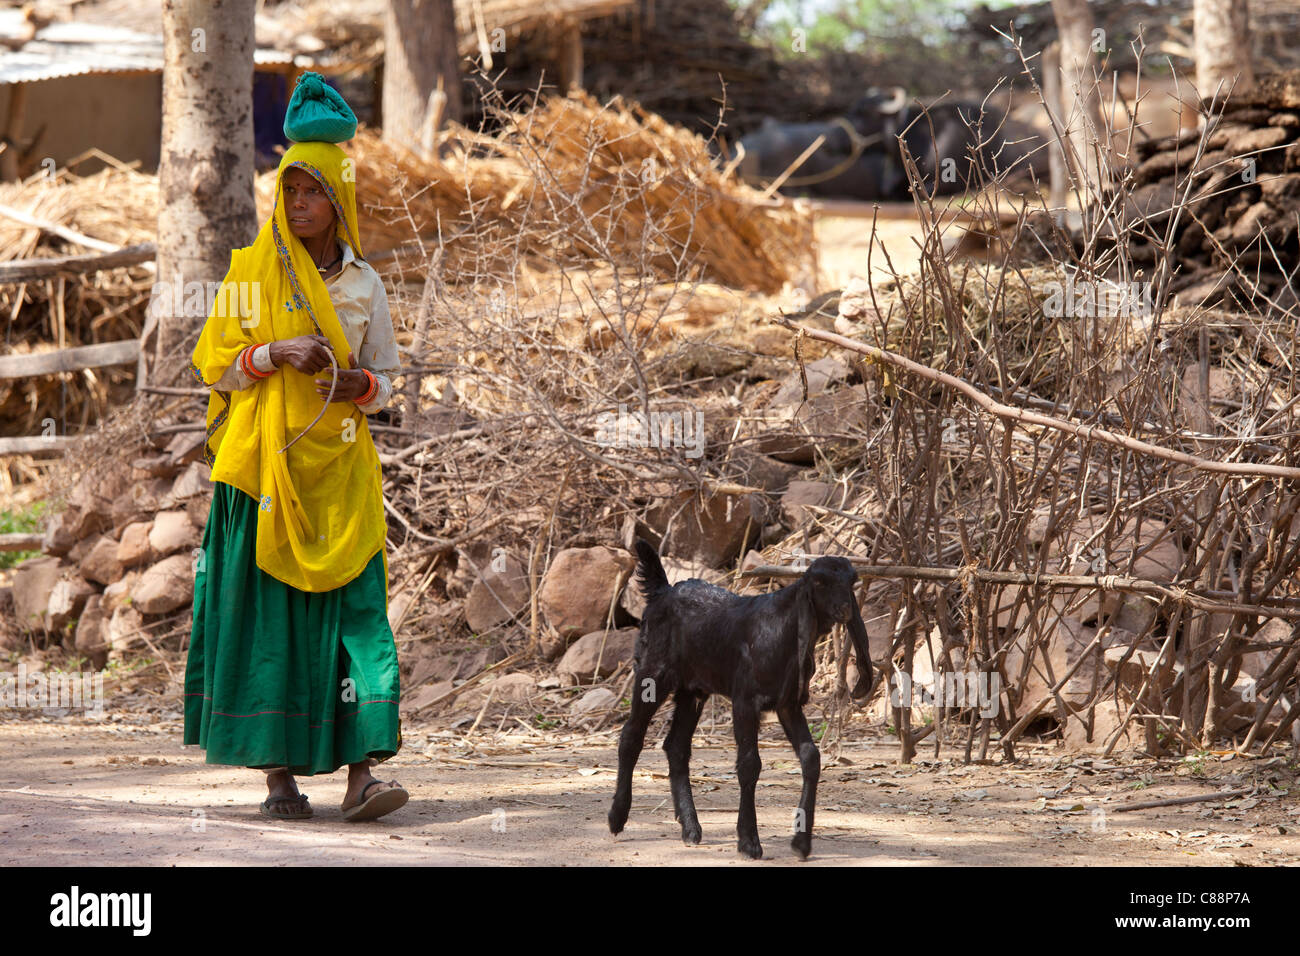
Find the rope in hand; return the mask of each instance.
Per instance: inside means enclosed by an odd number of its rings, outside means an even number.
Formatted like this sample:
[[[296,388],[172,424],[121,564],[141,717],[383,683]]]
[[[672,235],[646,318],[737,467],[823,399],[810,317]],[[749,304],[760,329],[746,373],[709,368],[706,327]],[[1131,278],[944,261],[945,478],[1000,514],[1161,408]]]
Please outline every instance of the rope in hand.
[[[332,348],[327,346],[326,350],[330,361],[332,375],[329,392],[321,409],[311,423],[281,449],[280,454],[285,452],[317,424],[332,401],[338,380],[339,368]]]

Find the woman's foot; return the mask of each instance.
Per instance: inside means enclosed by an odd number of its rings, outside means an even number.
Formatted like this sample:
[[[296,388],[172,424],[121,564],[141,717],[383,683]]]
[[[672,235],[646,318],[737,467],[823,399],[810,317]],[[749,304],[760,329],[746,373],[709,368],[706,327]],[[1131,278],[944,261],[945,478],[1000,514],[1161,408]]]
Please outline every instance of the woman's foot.
[[[268,796],[261,806],[261,812],[265,815],[281,819],[309,819],[313,813],[306,796],[300,793],[293,777],[286,769],[267,774]]]
[[[400,808],[408,801],[410,795],[395,781],[381,782],[371,774],[368,761],[349,765],[348,785],[341,807],[345,820],[356,821],[375,819]]]

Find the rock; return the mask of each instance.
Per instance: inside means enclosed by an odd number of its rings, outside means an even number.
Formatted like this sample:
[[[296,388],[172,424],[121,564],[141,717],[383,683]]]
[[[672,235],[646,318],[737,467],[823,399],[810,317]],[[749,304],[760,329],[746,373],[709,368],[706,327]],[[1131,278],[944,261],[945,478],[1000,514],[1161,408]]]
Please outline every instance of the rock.
[[[1047,656],[1051,666],[1050,679],[1058,681],[1065,675],[1096,636],[1097,629],[1084,624],[1076,618],[1065,617],[1050,627],[1046,645]],[[1101,651],[1110,646],[1131,644],[1134,635],[1112,629],[1102,647],[1091,651],[1089,660],[1083,663],[1061,690],[1061,697],[1068,705],[1085,702],[1089,697],[1102,660]],[[1050,693],[1049,672],[1044,664],[1042,652],[1035,649],[1016,709],[1018,715],[1033,708]],[[1012,685],[1016,684],[1023,669],[1026,649],[1032,645],[1033,635],[1026,630],[1017,636],[1006,656],[1006,672]],[[1059,712],[1059,705],[1052,701],[1045,713],[1055,715],[1062,724],[1068,715]]]
[[[211,493],[192,497],[186,502],[186,511],[191,523],[197,528],[205,530],[210,510],[212,498]]]
[[[92,594],[87,599],[76,628],[74,643],[74,649],[76,653],[89,659],[95,669],[102,669],[107,661],[109,646],[103,633],[106,623],[105,613],[102,604],[102,595]]]
[[[192,558],[187,554],[178,554],[165,558],[145,571],[131,594],[131,606],[146,614],[166,614],[191,602],[193,598],[194,574],[192,568]]]
[[[564,686],[592,682],[608,676],[621,664],[632,659],[639,628],[623,628],[612,631],[597,631],[584,635],[570,646],[557,666],[556,671]]]
[[[104,470],[90,469],[78,479],[67,499],[69,507],[80,513],[77,529],[69,528],[76,538],[80,538],[94,532],[104,531],[113,526],[111,516],[115,501],[126,490],[129,480],[122,468],[109,468]]]
[[[42,629],[51,594],[60,577],[61,563],[59,557],[45,556],[28,559],[16,567],[12,583],[15,614],[19,628],[25,631]]]
[[[175,467],[202,459],[202,449],[207,437],[201,432],[189,432],[176,434],[169,443],[165,451],[170,457]]]
[[[171,497],[178,502],[182,502],[189,498],[211,491],[211,468],[203,461],[192,461],[175,480],[170,491]]]
[[[76,542],[71,549],[67,552],[66,557],[69,562],[79,565],[94,546],[98,538],[98,534],[93,534]]]
[[[86,511],[69,505],[59,516],[61,532],[56,532],[56,536],[63,540],[70,540],[69,549],[78,541],[111,529],[112,521],[101,511]]]
[[[811,513],[804,506],[808,505],[823,506],[829,501],[836,486],[823,482],[813,481],[791,481],[787,489],[781,497],[780,507],[782,516],[789,526],[797,528],[807,522]]]
[[[433,702],[453,689],[453,681],[447,680],[422,686],[407,698],[402,701],[402,710],[408,714],[414,714],[427,707]]]
[[[760,454],[749,454],[738,462],[739,469],[737,480],[741,483],[770,492],[778,493],[784,490],[801,471],[800,467]]]
[[[736,558],[747,543],[757,543],[762,530],[764,507],[760,496],[717,494],[702,502],[695,493],[687,491],[662,501],[647,512],[647,523],[661,538],[660,553],[695,562],[711,568],[722,567]]]
[[[152,523],[148,539],[150,548],[155,555],[164,556],[180,551],[189,551],[198,547],[201,539],[200,531],[190,522],[186,511],[165,511],[157,513]]]
[[[1177,580],[1183,563],[1181,551],[1168,526],[1152,521],[1143,521],[1139,527],[1135,518],[1118,527],[1107,537],[1103,531],[1106,520],[1105,515],[1058,515],[1050,540],[1046,539],[1048,515],[1039,510],[1028,524],[1027,535],[1030,544],[1047,549],[1042,569],[1050,573],[1116,575],[1166,582]],[[1057,609],[1070,605],[1067,615],[1087,624],[1095,624],[1102,612],[1114,618],[1130,597],[1122,591],[1093,591],[1081,597],[1076,592],[1064,592],[1056,598]],[[1129,616],[1128,623],[1140,623],[1141,610],[1133,608],[1138,617]]]
[[[500,553],[479,568],[479,576],[470,589],[464,607],[466,619],[471,629],[477,634],[483,634],[509,621],[519,612],[528,606],[530,594],[526,568],[512,555]]]
[[[117,557],[118,542],[106,535],[101,535],[96,541],[80,563],[80,573],[85,578],[105,586],[121,579],[124,569]]]
[[[388,604],[387,617],[390,629],[396,634],[402,619],[407,613],[414,599],[414,595],[408,591],[402,591],[391,596]]]
[[[157,512],[170,509],[176,504],[171,495],[172,480],[168,478],[156,478],[149,481],[134,482],[112,501],[110,514],[112,526],[119,529],[132,522],[152,519]]]
[[[96,588],[79,576],[72,575],[61,579],[56,583],[51,592],[46,613],[46,628],[53,632],[61,632],[68,623],[80,615],[89,597],[96,594]]]
[[[1243,655],[1241,665],[1241,672],[1249,677],[1257,679],[1262,676],[1278,654],[1282,653],[1282,647],[1260,649]],[[1273,618],[1264,623],[1255,634],[1251,642],[1253,644],[1288,642],[1292,639],[1293,625],[1281,619]]]
[[[492,558],[492,546],[490,542],[482,540],[475,540],[457,548],[457,564],[454,572],[447,581],[446,587],[448,596],[454,598],[465,598],[479,578],[479,569],[488,565]]]
[[[439,649],[435,644],[429,643],[423,648],[423,652],[412,665],[410,675],[404,685],[416,687],[430,680],[447,681],[470,678],[505,656],[504,650],[499,646],[488,648],[480,647],[470,651],[448,652]]]
[[[866,414],[868,396],[864,385],[842,387],[810,397],[808,402],[794,409],[790,421],[782,421],[779,411],[775,418],[770,410],[764,417],[764,430],[758,434],[754,443],[756,450],[779,460],[804,465],[812,465],[818,454],[839,456],[850,452],[861,443],[851,436],[863,434],[869,424]]]
[[[1121,693],[1117,704],[1114,689],[1097,702],[1090,729],[1084,722],[1087,713],[1082,711],[1065,723],[1063,738],[1067,748],[1092,752],[1101,751],[1116,732],[1127,715],[1131,699],[1136,697],[1159,655],[1156,649],[1137,649],[1121,664],[1130,648],[1119,642],[1103,651],[1103,661],[1107,672],[1117,671],[1117,679],[1127,691],[1127,696]],[[1128,721],[1119,735],[1118,746],[1122,749],[1150,749],[1157,753],[1161,749],[1153,727],[1149,740],[1144,720]],[[1172,684],[1181,669],[1176,663],[1164,661],[1156,667],[1154,679],[1148,687],[1144,698],[1149,708],[1159,710],[1159,698]],[[1168,707],[1175,714],[1181,707],[1181,695],[1176,695]],[[1104,672],[1099,679],[1107,678]]]
[[[42,550],[45,554],[60,557],[66,554],[80,540],[80,536],[73,534],[73,526],[79,519],[78,513],[71,509],[66,508],[49,519],[44,532]]]
[[[491,693],[494,701],[501,702],[525,702],[537,693],[537,680],[530,675],[522,673],[504,674],[486,685],[487,690]]]
[[[130,570],[125,573],[122,578],[106,587],[102,596],[102,607],[104,615],[111,615],[117,608],[128,601],[132,592],[139,581],[142,572],[138,570]]]
[[[556,652],[571,639],[606,626],[616,598],[635,565],[635,558],[628,552],[607,547],[599,546],[590,548],[572,548],[563,550],[555,557],[547,571],[540,590],[539,599],[540,610],[550,625],[556,629],[561,645],[551,649]]]
[[[160,452],[160,454],[138,458],[131,462],[131,467],[143,477],[173,477],[177,467],[168,454]]]
[[[131,605],[124,605],[117,608],[112,614],[107,626],[105,635],[108,646],[108,659],[113,660],[121,659],[127,650],[137,643],[143,643],[140,635],[143,629],[143,616],[137,608]]]
[[[849,368],[845,362],[832,354],[804,365],[807,382],[807,395],[809,400],[823,393],[833,384],[847,380]],[[779,389],[766,406],[770,409],[777,410],[797,408],[804,401],[803,390],[803,379],[798,369],[794,369],[783,381]]]
[[[879,319],[878,311],[872,301],[873,295],[870,283],[860,276],[852,276],[841,290],[837,308],[836,330],[845,335],[851,335],[860,329],[859,323],[868,322],[874,325]]]
[[[602,687],[593,689],[571,704],[569,710],[570,714],[576,717],[588,715],[606,710],[615,705],[618,700],[616,693]]]
[[[149,543],[149,535],[153,522],[133,522],[124,528],[117,546],[116,559],[123,567],[131,567],[146,563],[158,556],[153,553]]]

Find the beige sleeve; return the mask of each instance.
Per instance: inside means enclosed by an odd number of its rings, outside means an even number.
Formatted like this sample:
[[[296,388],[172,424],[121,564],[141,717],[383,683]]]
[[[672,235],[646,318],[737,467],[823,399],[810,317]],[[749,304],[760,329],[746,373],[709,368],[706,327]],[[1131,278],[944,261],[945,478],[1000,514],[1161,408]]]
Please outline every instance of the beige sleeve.
[[[246,389],[261,380],[252,378],[243,371],[237,358],[223,373],[217,382],[211,387],[223,391],[230,391]],[[273,371],[277,367],[271,362],[269,343],[254,348],[252,360],[255,367],[263,371]]]
[[[366,415],[373,414],[386,407],[392,395],[392,380],[402,372],[386,293],[381,279],[374,273],[374,286],[370,302],[370,317],[358,361],[359,366],[373,373],[377,381],[377,391],[371,403],[356,406]]]

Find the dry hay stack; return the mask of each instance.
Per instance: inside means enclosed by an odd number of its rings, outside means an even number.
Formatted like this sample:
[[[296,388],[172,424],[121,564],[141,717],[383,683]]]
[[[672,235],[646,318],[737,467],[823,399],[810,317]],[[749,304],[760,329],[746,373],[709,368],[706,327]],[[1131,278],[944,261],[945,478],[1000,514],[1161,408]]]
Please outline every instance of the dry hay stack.
[[[139,337],[153,279],[146,266],[0,285],[0,308],[7,321],[4,354],[22,354]],[[137,172],[103,156],[111,165],[83,178],[63,169],[52,179],[41,173],[22,182],[0,183],[0,204],[62,227],[123,247],[154,239],[157,222],[157,177]],[[61,381],[59,376],[0,381],[0,419],[7,435],[36,434],[39,420],[54,409],[84,421],[92,404],[102,405],[107,398],[106,380],[121,373],[116,369],[90,369]],[[85,254],[92,250],[40,229],[0,215],[0,261]]]
[[[610,245],[640,256],[648,252],[655,270],[666,276],[679,276],[682,265],[696,258],[708,276],[731,287],[774,291],[795,278],[812,242],[811,218],[787,208],[766,208],[758,204],[760,193],[726,178],[715,167],[703,139],[640,108],[629,109],[617,99],[604,109],[585,93],[578,98],[552,99],[531,114],[518,116],[510,135],[518,138],[528,164],[546,169],[564,194],[577,200],[594,233],[577,241],[588,255],[602,255],[591,240],[608,235]]]
[[[1220,304],[1245,310],[1284,311],[1297,306],[1297,294],[1288,289],[1285,273],[1292,271],[1299,247],[1297,212],[1300,208],[1300,71],[1264,77],[1253,95],[1230,104],[1203,141],[1197,130],[1137,145],[1130,214],[1139,220],[1130,248],[1135,264],[1152,267],[1159,259],[1157,243],[1163,242],[1173,223],[1173,260],[1181,268],[1169,287],[1186,304]],[[1174,217],[1185,193],[1189,197],[1186,207]]]
[[[598,264],[653,273],[665,280],[677,280],[697,267],[701,277],[736,288],[775,292],[811,268],[812,218],[790,206],[764,203],[759,193],[721,174],[702,139],[653,115],[617,102],[602,106],[585,94],[545,101],[531,112],[511,114],[500,138],[490,139],[459,128],[451,130],[444,157],[426,159],[382,141],[375,132],[363,129],[347,147],[358,167],[358,201],[363,247],[372,256],[391,250],[422,257],[444,237],[444,281],[454,284],[501,278],[518,259],[573,269]],[[274,173],[258,178],[259,217],[269,215]]]

